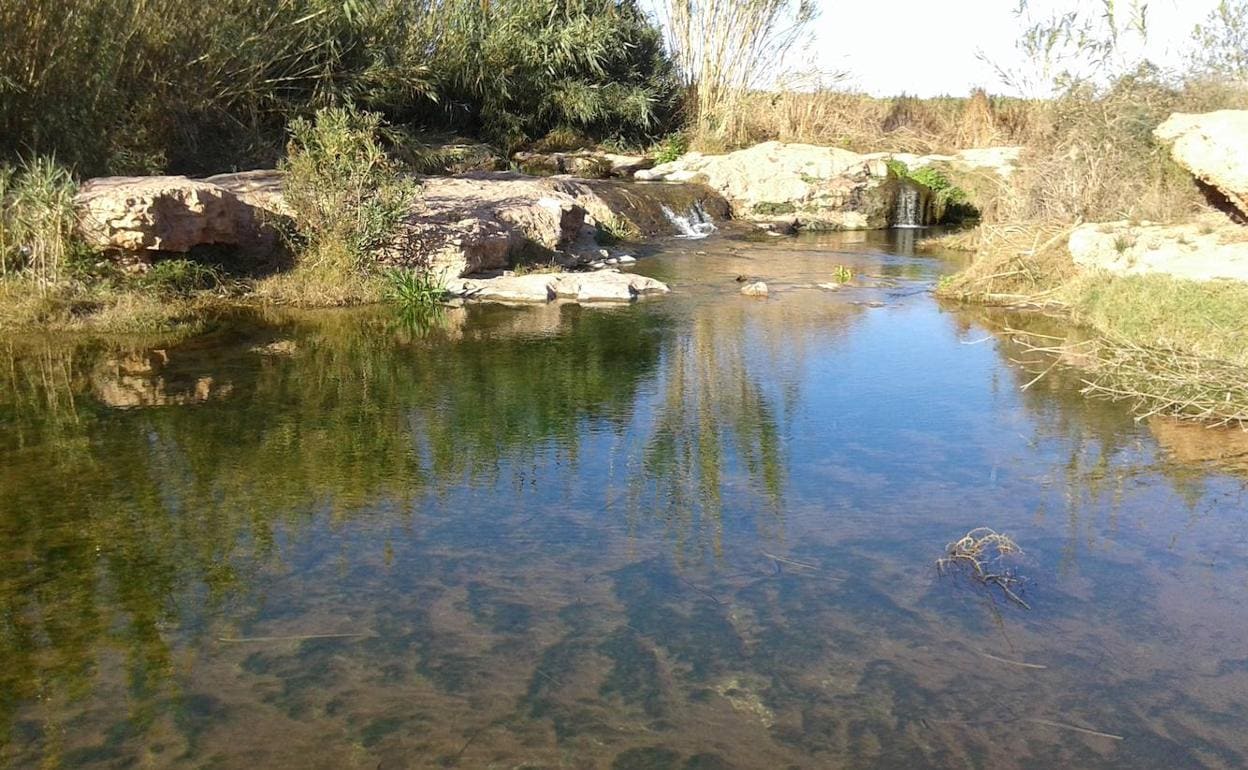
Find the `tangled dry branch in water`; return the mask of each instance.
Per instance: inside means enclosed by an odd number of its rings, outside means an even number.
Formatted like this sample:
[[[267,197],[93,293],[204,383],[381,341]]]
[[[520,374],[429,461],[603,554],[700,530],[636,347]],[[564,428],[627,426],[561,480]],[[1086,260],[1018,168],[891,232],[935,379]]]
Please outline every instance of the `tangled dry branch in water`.
[[[935,562],[938,571],[942,576],[948,572],[959,572],[984,585],[994,585],[1001,589],[1006,598],[1030,611],[1030,605],[1019,596],[1014,589],[1023,583],[1012,568],[1006,568],[1002,563],[1005,557],[1022,554],[1022,550],[1012,539],[989,528],[977,528],[947,546],[946,555]]]

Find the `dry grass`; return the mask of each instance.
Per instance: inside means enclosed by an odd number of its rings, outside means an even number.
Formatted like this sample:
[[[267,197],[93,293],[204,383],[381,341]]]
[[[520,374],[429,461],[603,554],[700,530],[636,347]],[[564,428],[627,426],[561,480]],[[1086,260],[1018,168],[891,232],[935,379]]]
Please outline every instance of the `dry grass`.
[[[925,153],[948,152],[966,147],[1029,144],[1045,129],[1048,109],[1047,102],[991,97],[979,90],[967,98],[948,97],[927,99],[909,97],[879,98],[857,93],[822,88],[813,90],[794,89],[775,92],[753,91],[744,96],[733,118],[734,125],[727,133],[734,141],[695,132],[694,146],[705,151],[716,151],[771,140],[836,146],[860,152],[889,151]]]
[[[102,285],[61,284],[42,291],[27,277],[0,278],[0,331],[88,331],[101,334],[138,334],[192,331],[202,328],[226,306],[219,297],[173,297],[143,288]]]
[[[943,281],[937,289],[937,295],[946,298],[991,305],[1018,306],[1044,306],[1061,303],[1060,291],[1077,272],[1065,244],[1072,228],[1060,225],[1013,224],[1009,225],[982,225],[974,231],[956,235],[964,246],[974,245],[978,250],[976,258],[967,269]]]

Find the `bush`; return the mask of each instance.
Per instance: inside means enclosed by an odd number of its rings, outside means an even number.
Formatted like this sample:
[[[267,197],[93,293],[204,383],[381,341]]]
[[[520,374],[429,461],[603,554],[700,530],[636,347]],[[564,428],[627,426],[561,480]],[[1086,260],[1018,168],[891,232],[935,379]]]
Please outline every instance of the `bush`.
[[[306,249],[300,263],[331,263],[327,266],[358,272],[369,272],[380,252],[391,245],[401,221],[417,194],[418,183],[401,175],[378,141],[382,121],[378,115],[344,107],[320,110],[313,121],[299,119],[292,123],[288,157],[281,165],[285,173],[285,201],[292,211],[299,245]]]

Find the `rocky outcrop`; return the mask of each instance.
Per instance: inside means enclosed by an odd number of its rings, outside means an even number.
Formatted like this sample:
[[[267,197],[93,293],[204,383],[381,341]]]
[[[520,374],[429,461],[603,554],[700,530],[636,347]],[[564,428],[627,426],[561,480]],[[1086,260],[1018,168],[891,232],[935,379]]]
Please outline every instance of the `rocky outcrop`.
[[[273,233],[262,211],[226,188],[209,180],[196,180],[178,176],[154,177],[113,177],[94,179],[85,183],[75,198],[81,236],[92,246],[101,250],[127,252],[164,252],[185,253],[200,245],[219,244],[260,250],[272,244]]]
[[[1214,213],[1194,223],[1178,225],[1135,224],[1124,222],[1081,225],[1071,235],[1067,246],[1076,265],[1126,275],[1160,274],[1193,281],[1230,280],[1248,281],[1248,230]]]
[[[677,160],[636,174],[637,180],[704,183],[724,196],[732,206],[734,216],[758,222],[790,223],[809,229],[842,230],[880,229],[890,226],[900,181],[890,171],[883,157],[869,157],[838,148],[769,142],[725,155],[688,154]]]
[[[502,270],[522,258],[552,258],[566,265],[599,258],[596,236],[599,228],[607,225],[641,236],[675,232],[675,226],[663,208],[705,206],[726,218],[728,205],[715,193],[691,184],[644,191],[619,182],[530,177],[512,173],[497,173],[423,179],[420,195],[404,225],[404,232],[386,258],[394,264],[428,266],[448,280],[492,270]]]
[[[625,155],[596,151],[583,150],[574,152],[519,152],[511,157],[519,170],[525,173],[539,176],[564,175],[593,179],[620,178],[632,178],[635,172],[651,168],[655,165],[653,158],[646,156]]]
[[[1174,114],[1154,131],[1157,138],[1170,146],[1173,158],[1202,182],[1214,188],[1222,195],[1243,215],[1248,215],[1248,112],[1235,109],[1202,114]]]
[[[667,293],[670,289],[661,282],[644,276],[622,273],[616,270],[604,270],[593,272],[559,273],[538,273],[523,275],[510,275],[453,281],[448,283],[448,288],[453,294],[468,299],[509,303],[542,303],[561,299],[584,303],[613,302],[631,302],[642,296]]]
[[[692,210],[705,217],[728,218],[728,204],[712,190],[696,185],[660,185],[641,190],[624,182],[532,177],[508,172],[481,172],[455,177],[429,177],[422,180],[420,192],[394,243],[380,258],[394,265],[430,267],[448,279],[507,267],[519,259],[532,256],[564,258],[570,263],[599,256],[594,237],[601,227],[641,237],[679,231],[675,221]],[[283,200],[280,172],[260,170],[196,179],[177,177],[106,178],[86,182],[76,199],[82,232],[90,243],[101,250],[127,253],[184,252],[206,244],[232,245],[257,250],[271,248],[275,239],[274,222],[293,216]]]

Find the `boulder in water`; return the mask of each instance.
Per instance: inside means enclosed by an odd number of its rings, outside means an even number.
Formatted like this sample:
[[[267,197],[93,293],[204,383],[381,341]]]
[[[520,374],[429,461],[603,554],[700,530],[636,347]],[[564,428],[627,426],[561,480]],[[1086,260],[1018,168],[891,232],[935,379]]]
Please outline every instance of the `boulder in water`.
[[[764,282],[754,282],[746,285],[741,288],[740,293],[746,296],[755,297],[767,297],[769,293],[768,285]]]
[[[604,270],[587,273],[548,273],[469,279],[451,282],[448,286],[452,293],[469,299],[508,303],[542,303],[558,299],[574,300],[579,303],[617,302],[631,302],[645,295],[666,293],[671,290],[662,282],[643,276],[624,273],[614,270]]]

